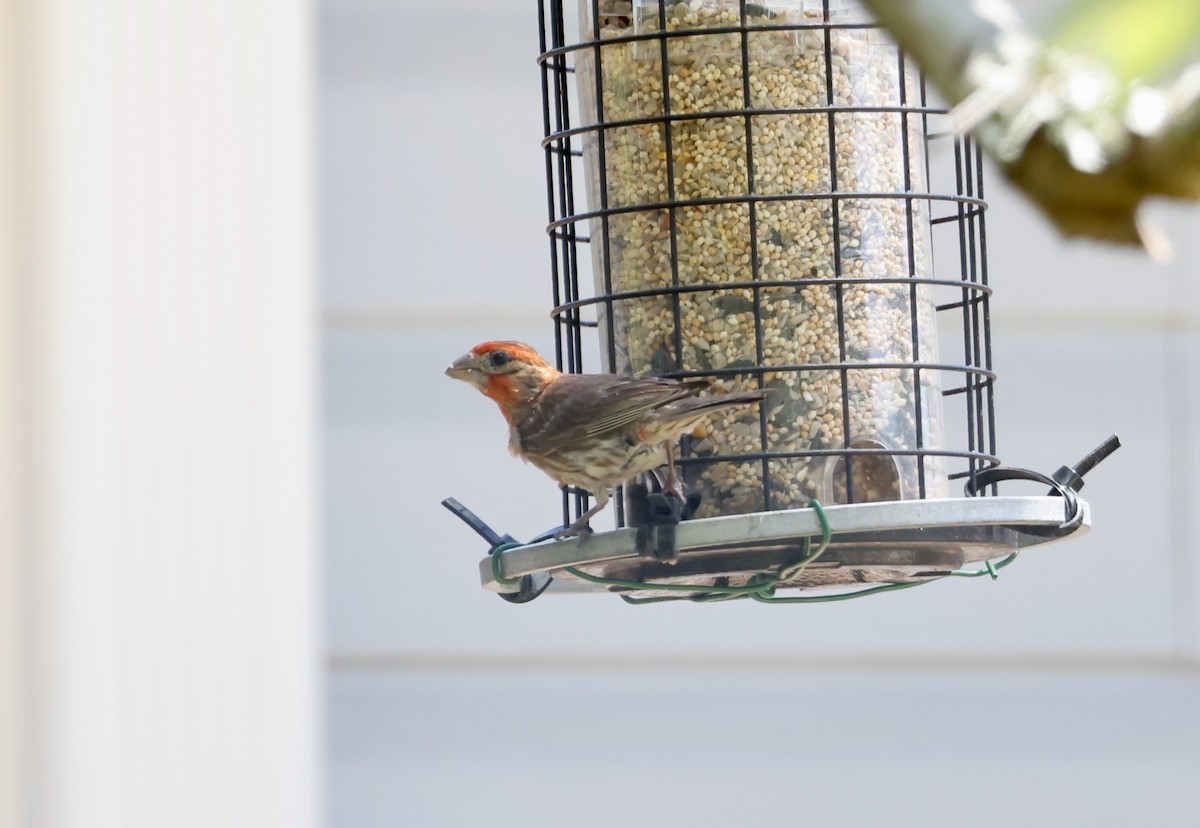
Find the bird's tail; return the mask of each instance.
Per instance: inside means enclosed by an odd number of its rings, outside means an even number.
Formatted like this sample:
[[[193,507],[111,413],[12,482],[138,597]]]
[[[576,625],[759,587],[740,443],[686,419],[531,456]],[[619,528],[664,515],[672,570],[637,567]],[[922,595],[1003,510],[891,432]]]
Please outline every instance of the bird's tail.
[[[663,440],[672,441],[680,434],[691,430],[705,421],[710,414],[723,409],[750,405],[760,402],[767,397],[769,391],[765,389],[752,391],[738,392],[682,399],[657,409],[653,419],[642,423],[643,437],[648,443]]]
[[[693,400],[693,402],[698,403],[704,408],[711,407],[716,408],[728,406],[751,404],[764,400],[770,392],[768,389],[760,389],[752,391],[735,392],[710,396]]]
[[[764,400],[770,392],[766,388],[752,391],[737,392],[699,397],[694,397],[678,401],[663,409],[662,413],[670,417],[685,417],[695,415],[730,407],[753,404]]]

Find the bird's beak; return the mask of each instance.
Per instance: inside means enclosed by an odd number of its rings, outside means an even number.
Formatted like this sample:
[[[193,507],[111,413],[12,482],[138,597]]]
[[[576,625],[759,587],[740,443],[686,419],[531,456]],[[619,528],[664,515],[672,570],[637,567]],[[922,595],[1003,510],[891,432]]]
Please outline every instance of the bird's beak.
[[[478,384],[478,380],[482,379],[482,375],[477,366],[477,357],[471,353],[467,353],[457,359],[446,368],[445,374],[450,377]]]

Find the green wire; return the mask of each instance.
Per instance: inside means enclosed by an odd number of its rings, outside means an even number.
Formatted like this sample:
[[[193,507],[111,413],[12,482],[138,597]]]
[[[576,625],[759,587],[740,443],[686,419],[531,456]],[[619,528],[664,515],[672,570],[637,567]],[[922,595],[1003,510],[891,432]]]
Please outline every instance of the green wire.
[[[506,543],[497,546],[490,552],[492,573],[495,580],[502,585],[509,586],[518,586],[522,580],[521,576],[514,578],[504,576],[501,571],[501,557],[502,553],[510,549],[522,546],[522,544],[516,543]]]
[[[804,537],[804,553],[801,560],[780,570],[777,575],[760,573],[741,586],[658,583],[607,578],[590,574],[570,565],[562,568],[572,576],[595,584],[632,590],[692,593],[691,595],[642,597],[619,595],[625,602],[631,604],[646,604],[685,600],[696,602],[712,602],[751,598],[764,603],[797,604],[837,602],[925,585],[933,580],[886,583],[851,592],[813,596],[778,597],[774,593],[780,583],[793,579],[825,552],[831,541],[832,531],[823,507],[817,499],[811,499],[809,505],[817,514],[822,530],[821,541],[815,550],[810,551],[811,538]],[[1019,554],[1015,551],[999,561],[985,560],[983,570],[952,570],[946,575],[961,577],[981,577],[988,574],[994,580],[998,577],[997,571],[1011,564]],[[501,553],[523,545],[518,543],[507,543],[496,547],[491,554],[491,566],[494,579],[504,586],[517,586],[522,577],[510,578],[502,574]]]
[[[690,584],[662,584],[606,578],[590,574],[571,566],[563,567],[568,573],[583,580],[598,584],[623,588],[662,591],[695,592],[702,592],[716,594],[748,594],[752,592],[759,591],[762,587],[748,584],[744,586],[710,586]]]
[[[638,598],[622,594],[618,596],[627,603],[632,604],[647,604],[674,601],[689,600],[688,598],[679,596],[648,597]]]
[[[968,577],[980,577],[984,575],[990,575],[993,580],[998,578],[997,571],[1011,564],[1018,556],[1018,551],[1015,551],[999,561],[995,562],[988,560],[984,562],[984,569],[976,570],[953,570],[947,574],[951,576]]]
[[[714,585],[650,583],[601,577],[584,572],[576,567],[564,567],[565,571],[580,579],[601,585],[634,590],[645,590],[696,593],[689,600],[706,602],[750,596],[760,600],[784,600],[765,597],[775,590],[775,583],[792,578],[826,551],[832,536],[832,531],[823,507],[818,500],[812,499],[809,504],[816,512],[822,528],[822,540],[815,551],[810,552],[810,539],[806,537],[804,541],[805,553],[801,560],[781,571],[778,577],[759,576],[742,586],[718,586]],[[639,598],[621,596],[629,603],[657,603],[670,600],[681,600],[670,596]]]
[[[917,581],[913,582],[888,583],[851,592],[827,595],[783,597],[752,595],[754,599],[767,603],[794,604],[843,601],[875,594],[911,588],[924,585],[933,581]]]
[[[804,546],[805,554],[800,562],[780,570],[777,581],[783,581],[795,578],[801,571],[825,552],[830,542],[832,534],[829,522],[822,506],[818,500],[810,499],[810,505],[817,513],[822,529],[822,539],[817,549],[809,555],[811,540],[808,536],[804,538]]]

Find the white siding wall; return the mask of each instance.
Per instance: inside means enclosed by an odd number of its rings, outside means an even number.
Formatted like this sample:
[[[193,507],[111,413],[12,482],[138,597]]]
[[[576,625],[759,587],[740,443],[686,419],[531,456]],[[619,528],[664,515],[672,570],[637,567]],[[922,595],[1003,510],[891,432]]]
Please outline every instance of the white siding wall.
[[[684,821],[780,824],[939,824],[942,807],[961,824],[1186,825],[1200,801],[1193,779],[1200,770],[1200,641],[1196,467],[1200,457],[1200,212],[1175,208],[1154,211],[1178,251],[1174,263],[1158,267],[1135,253],[1058,239],[1021,199],[991,177],[988,224],[1000,454],[1005,463],[1051,471],[1117,431],[1125,446],[1087,478],[1095,529],[1083,539],[1029,553],[997,581],[946,582],[923,589],[828,606],[779,608],[747,602],[631,608],[613,598],[547,598],[514,607],[479,589],[475,570],[484,545],[437,503],[452,494],[501,530],[526,539],[557,521],[555,484],[507,455],[504,423],[488,400],[440,375],[447,362],[483,338],[519,338],[551,350],[535,4],[389,4],[330,0],[320,17],[323,342],[328,655],[331,667],[331,824],[344,828],[392,824],[404,813],[422,824],[680,824]],[[765,812],[749,804],[764,800],[795,805]]]

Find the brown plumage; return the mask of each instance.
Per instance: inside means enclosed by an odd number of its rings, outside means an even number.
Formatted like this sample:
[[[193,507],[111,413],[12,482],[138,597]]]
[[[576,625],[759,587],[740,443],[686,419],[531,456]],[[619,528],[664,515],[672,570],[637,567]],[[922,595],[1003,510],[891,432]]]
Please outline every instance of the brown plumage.
[[[561,535],[580,534],[590,518],[606,506],[611,488],[639,474],[668,465],[668,489],[679,490],[671,449],[676,438],[689,432],[716,410],[761,402],[767,391],[754,391],[702,397],[696,396],[711,383],[702,379],[681,380],[601,374],[561,374],[523,342],[484,342],[454,362],[446,371],[449,376],[469,382],[497,403],[510,426],[510,450],[561,483],[586,489],[595,496],[596,504]]]

